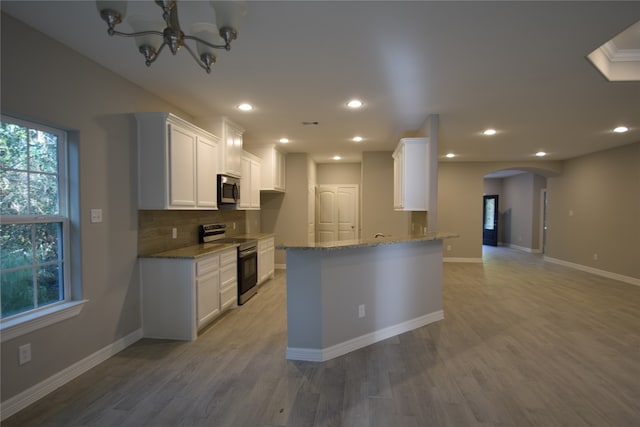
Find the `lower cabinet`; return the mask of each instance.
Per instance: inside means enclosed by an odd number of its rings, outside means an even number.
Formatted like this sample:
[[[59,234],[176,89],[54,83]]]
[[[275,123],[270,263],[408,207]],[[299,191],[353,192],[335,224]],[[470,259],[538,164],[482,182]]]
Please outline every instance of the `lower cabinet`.
[[[275,255],[274,238],[272,237],[262,239],[258,240],[258,285],[274,277],[274,257]]]
[[[225,310],[237,305],[237,249],[233,247],[207,256],[196,258],[140,258],[140,272],[142,291],[142,325],[144,337],[183,340],[193,340],[197,338],[198,331],[217,317]]]

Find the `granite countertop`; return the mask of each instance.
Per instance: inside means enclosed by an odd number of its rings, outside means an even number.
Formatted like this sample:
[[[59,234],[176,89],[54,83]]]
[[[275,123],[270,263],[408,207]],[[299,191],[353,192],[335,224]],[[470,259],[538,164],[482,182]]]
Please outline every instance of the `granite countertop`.
[[[141,258],[176,258],[193,259],[213,254],[231,248],[235,248],[239,246],[237,243],[202,243],[204,244],[199,244],[176,249],[166,251],[152,254],[138,256]]]
[[[216,243],[213,242],[209,243],[198,244],[151,254],[145,255],[140,255],[139,258],[180,258],[193,259],[213,254],[229,248],[234,248],[240,246],[236,243]],[[241,234],[228,237],[234,237],[251,238],[259,240],[275,236],[273,233],[252,233],[248,234]]]
[[[365,238],[349,240],[325,242],[291,244],[285,243],[277,245],[275,249],[297,249],[320,250],[331,250],[374,246],[412,242],[421,242],[438,240],[459,237],[459,234],[448,232],[438,232],[436,233],[427,233],[426,235],[404,236],[395,236],[375,238]]]

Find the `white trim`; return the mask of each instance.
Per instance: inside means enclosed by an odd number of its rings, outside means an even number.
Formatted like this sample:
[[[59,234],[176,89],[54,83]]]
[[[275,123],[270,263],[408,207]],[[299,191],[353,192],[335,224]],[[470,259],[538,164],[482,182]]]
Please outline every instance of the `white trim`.
[[[540,253],[540,251],[539,250],[531,249],[533,248],[524,247],[512,244],[508,244],[507,247],[530,253]]]
[[[274,267],[275,269],[282,270],[286,270],[286,264],[275,264]]]
[[[286,359],[291,360],[297,360],[317,362],[323,362],[343,355],[375,343],[427,325],[434,322],[444,319],[444,312],[441,310],[379,330],[369,333],[323,349],[295,348],[286,347]]]
[[[137,341],[142,338],[142,329],[138,329],[130,334],[96,352],[39,383],[3,402],[0,405],[1,420],[4,420],[30,405],[89,370],[103,362]]]
[[[84,305],[89,300],[83,300],[79,301],[74,301],[55,305],[26,315],[3,321],[0,326],[1,335],[0,342],[5,342],[34,331],[76,316],[80,313]]]
[[[619,281],[638,286],[640,286],[640,279],[611,272],[599,269],[554,258],[545,256],[544,259],[545,261],[579,270],[603,277]]]
[[[483,262],[482,258],[478,258],[458,257],[444,257],[442,262],[450,262],[471,263],[481,263]]]

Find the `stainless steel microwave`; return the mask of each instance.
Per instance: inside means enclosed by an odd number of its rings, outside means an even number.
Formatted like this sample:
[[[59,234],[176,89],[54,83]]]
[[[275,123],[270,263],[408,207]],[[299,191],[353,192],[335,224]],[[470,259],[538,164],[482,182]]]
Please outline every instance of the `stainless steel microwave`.
[[[240,179],[231,176],[219,174],[217,175],[218,195],[218,206],[227,205],[234,205],[238,203],[240,198]]]

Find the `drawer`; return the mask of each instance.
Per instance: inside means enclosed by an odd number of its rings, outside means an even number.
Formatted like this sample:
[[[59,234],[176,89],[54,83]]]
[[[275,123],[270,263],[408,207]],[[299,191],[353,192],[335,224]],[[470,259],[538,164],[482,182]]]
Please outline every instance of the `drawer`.
[[[269,238],[258,241],[258,245],[259,251],[264,251],[274,247],[274,238]]]
[[[223,266],[230,265],[231,263],[235,264],[237,259],[237,249],[234,248],[233,250],[226,251],[221,254],[220,257],[220,265]]]
[[[235,285],[224,288],[220,291],[220,298],[222,309],[225,309],[232,306],[236,304],[237,298],[238,297],[237,292],[237,286]]]
[[[196,261],[196,276],[201,276],[208,273],[215,271],[219,269],[219,256],[213,255],[214,256],[207,257],[200,260]]]
[[[237,268],[235,264],[234,265],[222,266],[220,273],[220,282],[222,287],[227,286],[232,282],[237,283]]]

